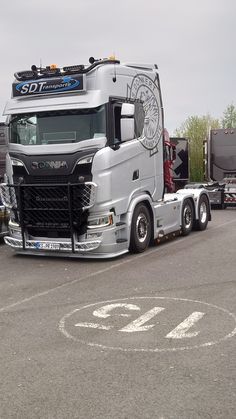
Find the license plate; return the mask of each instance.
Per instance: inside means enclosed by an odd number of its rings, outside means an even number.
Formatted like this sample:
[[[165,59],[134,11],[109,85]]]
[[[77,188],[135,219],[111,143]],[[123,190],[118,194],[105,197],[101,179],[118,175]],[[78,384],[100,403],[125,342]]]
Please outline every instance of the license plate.
[[[59,250],[60,248],[60,244],[58,243],[54,243],[40,242],[36,242],[34,246],[35,246],[36,249],[47,250]]]

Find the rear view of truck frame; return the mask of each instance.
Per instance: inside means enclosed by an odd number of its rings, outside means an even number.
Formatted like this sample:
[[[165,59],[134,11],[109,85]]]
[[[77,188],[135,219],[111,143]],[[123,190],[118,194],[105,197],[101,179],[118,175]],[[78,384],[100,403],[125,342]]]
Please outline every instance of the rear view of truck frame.
[[[236,129],[212,129],[210,132],[209,137],[206,143],[206,177],[209,182],[206,186],[208,191],[212,207],[218,207],[222,209],[232,206],[236,206]]]

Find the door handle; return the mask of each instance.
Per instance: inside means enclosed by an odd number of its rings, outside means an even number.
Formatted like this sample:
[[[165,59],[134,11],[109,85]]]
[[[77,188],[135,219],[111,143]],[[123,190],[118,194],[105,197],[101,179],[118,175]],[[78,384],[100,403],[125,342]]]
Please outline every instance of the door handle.
[[[136,180],[139,179],[139,170],[138,169],[133,172],[133,176],[132,180]]]

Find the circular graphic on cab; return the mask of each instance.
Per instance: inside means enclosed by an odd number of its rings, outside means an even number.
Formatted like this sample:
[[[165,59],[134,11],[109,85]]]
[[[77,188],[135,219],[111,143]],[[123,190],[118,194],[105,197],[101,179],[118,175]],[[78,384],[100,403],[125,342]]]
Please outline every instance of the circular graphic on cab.
[[[145,115],[143,135],[140,138],[142,145],[149,150],[153,150],[158,144],[162,135],[162,124],[161,105],[160,92],[155,82],[149,77],[145,75],[140,74],[135,76],[130,87],[130,95],[131,99],[135,100],[139,99],[143,103],[143,107]]]

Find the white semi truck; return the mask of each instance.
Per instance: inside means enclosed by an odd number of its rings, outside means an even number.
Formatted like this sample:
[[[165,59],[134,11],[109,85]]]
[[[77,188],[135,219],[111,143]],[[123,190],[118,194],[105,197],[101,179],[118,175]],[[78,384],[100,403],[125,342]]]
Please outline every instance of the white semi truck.
[[[164,170],[164,140],[163,109],[159,76],[156,65],[122,64],[113,57],[109,59],[96,60],[91,57],[87,66],[81,65],[59,68],[54,65],[44,68],[32,66],[31,70],[15,73],[15,80],[12,86],[12,97],[6,105],[4,113],[7,117],[8,131],[8,149],[5,180],[1,187],[2,197],[10,212],[9,234],[4,241],[19,253],[39,255],[58,255],[93,258],[112,258],[128,252],[143,252],[151,242],[178,231],[187,236],[193,228],[204,231],[211,217],[208,194],[205,189],[184,189],[174,193],[165,193]]]

